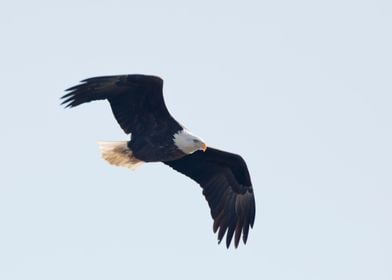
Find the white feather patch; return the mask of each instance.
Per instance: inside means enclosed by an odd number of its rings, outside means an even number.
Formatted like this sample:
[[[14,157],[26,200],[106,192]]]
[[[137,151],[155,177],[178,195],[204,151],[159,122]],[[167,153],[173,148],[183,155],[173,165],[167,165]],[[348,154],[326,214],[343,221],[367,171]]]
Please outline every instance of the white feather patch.
[[[190,154],[200,149],[200,146],[203,141],[202,140],[202,139],[194,135],[190,132],[185,129],[184,129],[174,134],[174,142],[177,147],[178,148],[183,152],[186,154]],[[194,141],[196,140],[197,142]]]
[[[111,142],[98,142],[101,153],[102,158],[112,165],[125,167],[134,170],[144,162],[133,156],[133,152],[128,148],[126,141],[113,141]]]

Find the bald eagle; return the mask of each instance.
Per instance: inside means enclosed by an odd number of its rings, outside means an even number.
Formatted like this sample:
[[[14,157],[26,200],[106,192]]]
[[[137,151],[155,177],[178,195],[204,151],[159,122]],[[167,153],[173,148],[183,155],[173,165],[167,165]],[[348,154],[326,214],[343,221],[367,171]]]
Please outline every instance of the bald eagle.
[[[241,236],[245,245],[248,237],[249,227],[253,227],[255,216],[255,200],[250,176],[245,162],[241,156],[209,147],[205,143],[201,138],[194,135],[173,118],[166,107],[163,96],[163,80],[156,76],[134,74],[132,75],[125,75],[94,77],[81,81],[81,83],[66,90],[67,94],[62,97],[65,107],[74,107],[87,102],[98,100],[108,100],[115,118],[125,133],[130,135],[130,141],[108,142],[99,142],[102,157],[110,164],[134,169],[143,162],[161,162],[196,181],[203,189],[203,194],[208,202],[213,220],[213,233],[217,232],[219,244],[226,234],[226,246],[229,247],[234,236],[234,245],[237,249]]]

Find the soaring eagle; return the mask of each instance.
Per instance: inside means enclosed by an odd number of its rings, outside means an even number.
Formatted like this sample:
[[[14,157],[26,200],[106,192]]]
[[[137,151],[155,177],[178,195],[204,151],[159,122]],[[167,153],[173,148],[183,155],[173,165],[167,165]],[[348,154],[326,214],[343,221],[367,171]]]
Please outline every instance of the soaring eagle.
[[[114,142],[99,142],[102,157],[112,165],[121,166],[133,169],[144,162],[161,162],[196,181],[203,188],[203,194],[208,202],[213,220],[213,229],[214,233],[218,232],[218,238],[219,244],[226,233],[226,245],[228,249],[233,238],[235,247],[237,247],[242,236],[245,245],[248,237],[249,227],[253,227],[255,216],[255,200],[250,177],[246,164],[241,156],[206,146],[205,142],[200,138],[194,135],[173,118],[166,107],[163,96],[163,80],[156,76],[136,74],[132,75],[124,75],[95,77],[84,80],[80,84],[66,90],[67,94],[62,97],[65,107],[74,107],[84,103],[96,100],[108,100],[115,118],[126,134],[130,134],[130,141]]]

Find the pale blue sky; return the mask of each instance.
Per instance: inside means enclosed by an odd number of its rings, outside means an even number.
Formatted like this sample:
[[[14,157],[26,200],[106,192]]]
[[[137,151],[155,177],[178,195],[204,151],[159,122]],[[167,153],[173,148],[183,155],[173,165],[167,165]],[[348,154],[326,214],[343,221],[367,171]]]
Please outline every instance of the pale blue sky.
[[[0,7],[2,104],[0,112],[1,135],[0,218],[0,279],[327,279],[392,279],[392,180],[391,176],[392,164],[392,38],[392,5],[390,1],[281,1],[80,1],[8,1]],[[216,242],[208,207],[197,184],[160,163],[145,165],[135,172],[109,166],[100,157],[96,141],[127,139],[113,119],[107,102],[93,103],[67,111],[58,105],[64,89],[92,76],[123,73],[159,74],[165,81],[164,93],[168,107],[175,117],[212,146],[239,153],[247,160],[254,184],[257,206],[256,222],[246,246],[228,250]]]

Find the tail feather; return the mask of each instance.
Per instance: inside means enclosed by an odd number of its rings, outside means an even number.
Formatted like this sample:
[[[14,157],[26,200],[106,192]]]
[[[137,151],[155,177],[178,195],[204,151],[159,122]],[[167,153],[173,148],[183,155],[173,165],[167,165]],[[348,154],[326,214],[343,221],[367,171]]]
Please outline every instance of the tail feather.
[[[144,162],[133,156],[133,152],[127,145],[127,141],[113,141],[111,142],[98,142],[102,157],[104,159],[110,164],[112,165],[125,167],[134,170]]]

